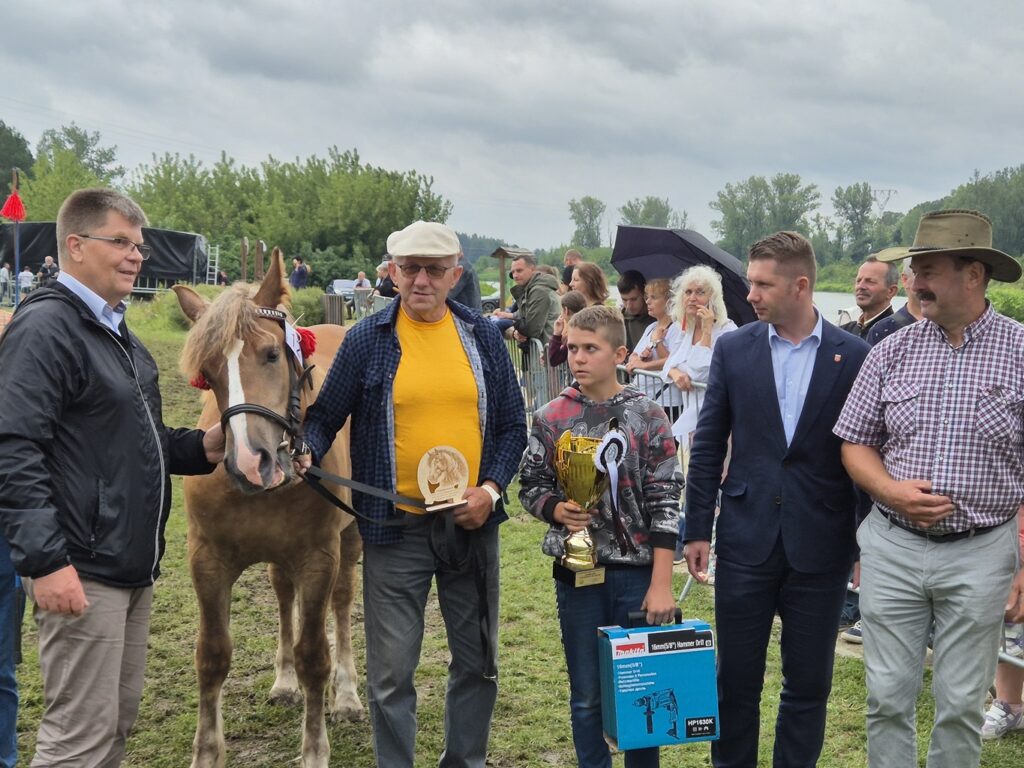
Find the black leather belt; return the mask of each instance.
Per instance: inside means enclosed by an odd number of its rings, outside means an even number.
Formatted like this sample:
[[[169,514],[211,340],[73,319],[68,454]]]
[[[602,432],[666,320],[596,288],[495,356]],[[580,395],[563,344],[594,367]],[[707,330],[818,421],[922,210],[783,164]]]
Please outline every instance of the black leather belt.
[[[894,526],[911,533],[938,543],[950,542],[981,535],[1001,527],[1008,521],[993,526],[976,527],[961,531],[946,533],[932,533],[926,530],[909,526],[905,524],[889,513],[877,507],[880,514],[884,517]]]

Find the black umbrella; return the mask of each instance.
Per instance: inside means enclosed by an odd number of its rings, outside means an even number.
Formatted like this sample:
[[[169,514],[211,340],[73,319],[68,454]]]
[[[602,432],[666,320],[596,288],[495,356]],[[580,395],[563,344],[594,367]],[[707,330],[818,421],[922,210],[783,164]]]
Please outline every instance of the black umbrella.
[[[745,276],[745,267],[738,259],[711,242],[695,231],[654,227],[619,225],[611,261],[620,274],[629,270],[636,270],[649,280],[660,278],[673,278],[690,266],[701,264],[714,268],[722,278],[724,298],[729,317],[738,325],[756,321],[756,316],[746,298],[749,291],[749,284]]]

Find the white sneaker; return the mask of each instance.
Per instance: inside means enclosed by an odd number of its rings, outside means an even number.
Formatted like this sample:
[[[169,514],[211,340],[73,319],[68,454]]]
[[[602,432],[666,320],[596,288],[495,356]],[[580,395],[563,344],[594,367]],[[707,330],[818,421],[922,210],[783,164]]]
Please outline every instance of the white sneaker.
[[[982,740],[991,740],[1000,738],[1005,735],[1008,731],[1024,729],[1024,710],[1015,714],[1011,712],[1007,704],[997,698],[993,703],[990,709],[986,712],[981,731]]]
[[[1015,658],[1024,658],[1024,624],[1014,624],[1008,622],[1004,624],[1003,649],[1006,654]]]

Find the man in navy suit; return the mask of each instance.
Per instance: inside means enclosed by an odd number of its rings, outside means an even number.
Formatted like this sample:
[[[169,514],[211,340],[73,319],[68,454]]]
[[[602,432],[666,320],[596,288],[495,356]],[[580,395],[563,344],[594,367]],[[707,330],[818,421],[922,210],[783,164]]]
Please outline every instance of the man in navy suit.
[[[820,754],[833,669],[835,633],[854,556],[858,513],[868,511],[841,463],[841,441],[831,432],[869,347],[865,342],[824,321],[812,302],[816,268],[812,245],[796,232],[779,232],[752,245],[747,273],[751,286],[748,298],[759,320],[721,338],[714,350],[708,388],[695,433],[687,483],[686,508],[686,557],[690,574],[705,582],[717,499],[721,487],[721,506],[717,524],[715,605],[718,642],[718,684],[720,703],[720,740],[712,744],[712,763],[718,768],[757,767],[759,714],[767,648],[775,614],[780,615],[783,680],[774,745],[774,767],[814,766]],[[732,453],[727,476],[721,480],[731,434]]]

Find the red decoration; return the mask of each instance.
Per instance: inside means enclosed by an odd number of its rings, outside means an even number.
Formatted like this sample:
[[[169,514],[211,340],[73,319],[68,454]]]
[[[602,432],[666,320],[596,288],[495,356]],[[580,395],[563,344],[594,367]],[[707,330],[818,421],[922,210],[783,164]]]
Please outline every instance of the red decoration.
[[[316,334],[307,328],[296,327],[296,331],[299,335],[300,349],[304,360],[308,360],[311,355],[316,351]]]
[[[190,383],[192,387],[204,390],[209,390],[211,387],[201,372],[191,379]]]
[[[20,197],[17,190],[14,190],[7,199],[0,211],[0,215],[13,221],[20,222],[25,220],[26,216],[26,210]]]

